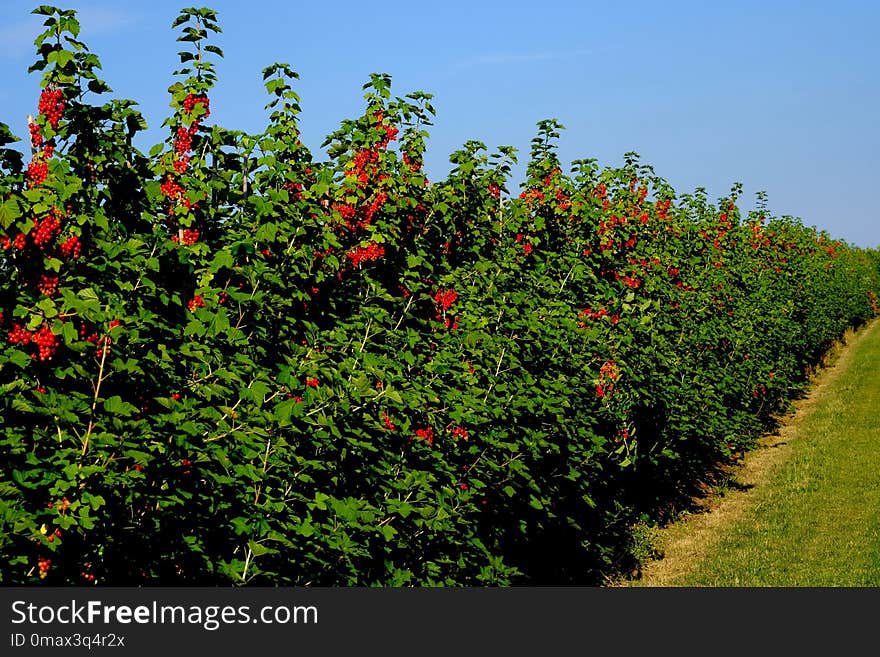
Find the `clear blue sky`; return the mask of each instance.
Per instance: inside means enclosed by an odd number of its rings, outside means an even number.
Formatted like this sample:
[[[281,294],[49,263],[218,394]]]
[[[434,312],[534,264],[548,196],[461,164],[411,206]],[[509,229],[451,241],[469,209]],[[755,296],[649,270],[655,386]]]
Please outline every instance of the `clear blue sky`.
[[[624,152],[635,151],[680,193],[704,186],[713,200],[727,193],[734,182],[744,183],[743,209],[753,208],[756,191],[767,191],[772,214],[797,216],[805,223],[859,246],[880,247],[877,193],[880,189],[880,3],[875,0],[801,1],[601,1],[462,2],[234,1],[193,2],[106,0],[71,1],[58,7],[78,9],[83,39],[103,62],[103,76],[117,96],[137,100],[151,128],[141,145],[144,150],[165,137],[159,126],[169,111],[167,89],[179,59],[171,23],[181,7],[196,5],[217,9],[223,31],[216,42],[227,54],[218,66],[219,84],[212,96],[212,120],[228,127],[257,132],[266,124],[261,69],[275,61],[287,62],[301,74],[303,139],[321,159],[319,144],[344,119],[361,114],[362,85],[373,71],[391,73],[393,93],[432,92],[437,115],[425,162],[429,178],[442,178],[449,171],[448,155],[470,139],[482,140],[490,148],[510,144],[521,152],[510,191],[518,189],[537,120],[554,117],[565,125],[559,151],[563,162],[595,156],[601,164],[620,165]],[[0,0],[0,118],[20,136],[27,135],[25,117],[36,110],[38,74],[27,74],[41,20],[29,13],[39,2]]]

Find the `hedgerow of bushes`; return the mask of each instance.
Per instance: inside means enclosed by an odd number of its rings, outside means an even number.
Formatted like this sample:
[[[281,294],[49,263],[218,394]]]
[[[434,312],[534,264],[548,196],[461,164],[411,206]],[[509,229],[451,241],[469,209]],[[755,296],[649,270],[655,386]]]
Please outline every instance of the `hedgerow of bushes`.
[[[46,29],[36,40],[42,91],[27,136],[31,155],[5,146],[0,154],[0,584],[498,585],[595,584],[630,567],[639,556],[633,528],[660,520],[716,468],[750,446],[785,407],[833,341],[878,313],[880,258],[790,218],[770,216],[764,201],[746,215],[738,208],[739,186],[713,204],[702,190],[680,195],[631,152],[619,168],[580,159],[565,173],[554,149],[562,125],[540,121],[521,189],[510,189],[515,149],[470,141],[449,157],[453,168],[445,180],[428,181],[422,160],[434,113],[428,93],[392,97],[390,77],[375,73],[364,87],[365,111],[326,138],[326,159],[317,159],[299,139],[296,73],[285,63],[265,68],[267,127],[260,135],[227,129],[210,122],[218,16],[211,9],[184,9],[174,24],[183,45],[165,141],[144,155],[132,141],[147,125],[131,100],[110,100],[97,57],[80,41],[75,12],[40,6]],[[9,127],[0,123],[0,146],[16,141]]]

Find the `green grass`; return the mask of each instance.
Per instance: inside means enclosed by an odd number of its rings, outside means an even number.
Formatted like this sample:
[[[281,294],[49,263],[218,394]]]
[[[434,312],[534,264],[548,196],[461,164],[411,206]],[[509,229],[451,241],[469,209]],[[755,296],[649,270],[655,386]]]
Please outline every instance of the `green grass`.
[[[826,384],[792,428],[789,456],[771,470],[767,482],[748,493],[752,501],[730,523],[717,527],[718,534],[703,556],[687,566],[675,580],[675,586],[780,586],[785,587],[880,586],[880,323],[876,322],[851,345],[841,371]]]

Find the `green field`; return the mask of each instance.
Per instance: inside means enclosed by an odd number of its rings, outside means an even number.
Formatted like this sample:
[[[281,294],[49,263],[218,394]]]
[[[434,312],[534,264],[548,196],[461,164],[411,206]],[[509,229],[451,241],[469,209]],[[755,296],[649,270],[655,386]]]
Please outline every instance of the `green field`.
[[[821,376],[768,449],[757,450],[747,472],[753,479],[716,502],[710,513],[693,516],[664,531],[660,541],[665,544],[667,558],[647,566],[644,577],[633,585],[652,586],[784,586],[788,587],[873,586],[880,584],[880,385],[880,325],[876,321],[853,338],[834,365]]]

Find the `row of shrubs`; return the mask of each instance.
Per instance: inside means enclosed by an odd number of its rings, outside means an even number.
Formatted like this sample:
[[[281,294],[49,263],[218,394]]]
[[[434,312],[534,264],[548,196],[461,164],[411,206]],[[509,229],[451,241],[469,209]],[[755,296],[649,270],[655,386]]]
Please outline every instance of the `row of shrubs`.
[[[110,88],[96,76],[100,61],[79,40],[75,13],[41,6],[47,29],[36,41],[43,88],[26,149],[0,148],[0,584],[504,585],[601,584],[646,556],[638,529],[666,518],[723,464],[750,447],[802,388],[808,374],[836,338],[878,314],[879,253],[851,246],[792,218],[771,216],[762,197],[755,211],[740,211],[738,186],[715,203],[702,191],[681,195],[630,152],[618,168],[583,159],[564,172],[555,148],[561,126],[553,119],[539,123],[521,189],[510,189],[515,149],[469,142],[451,156],[447,179],[429,182],[422,165],[433,109],[425,92],[392,97],[389,76],[376,74],[365,84],[365,112],[326,138],[327,158],[318,161],[299,139],[294,70],[282,63],[265,68],[268,127],[254,135],[210,124],[210,91],[215,81],[217,15],[209,9],[186,8],[174,24],[185,47],[171,96],[168,140],[144,155],[132,143],[146,124],[130,100],[101,100]],[[0,124],[3,145],[16,138]]]

